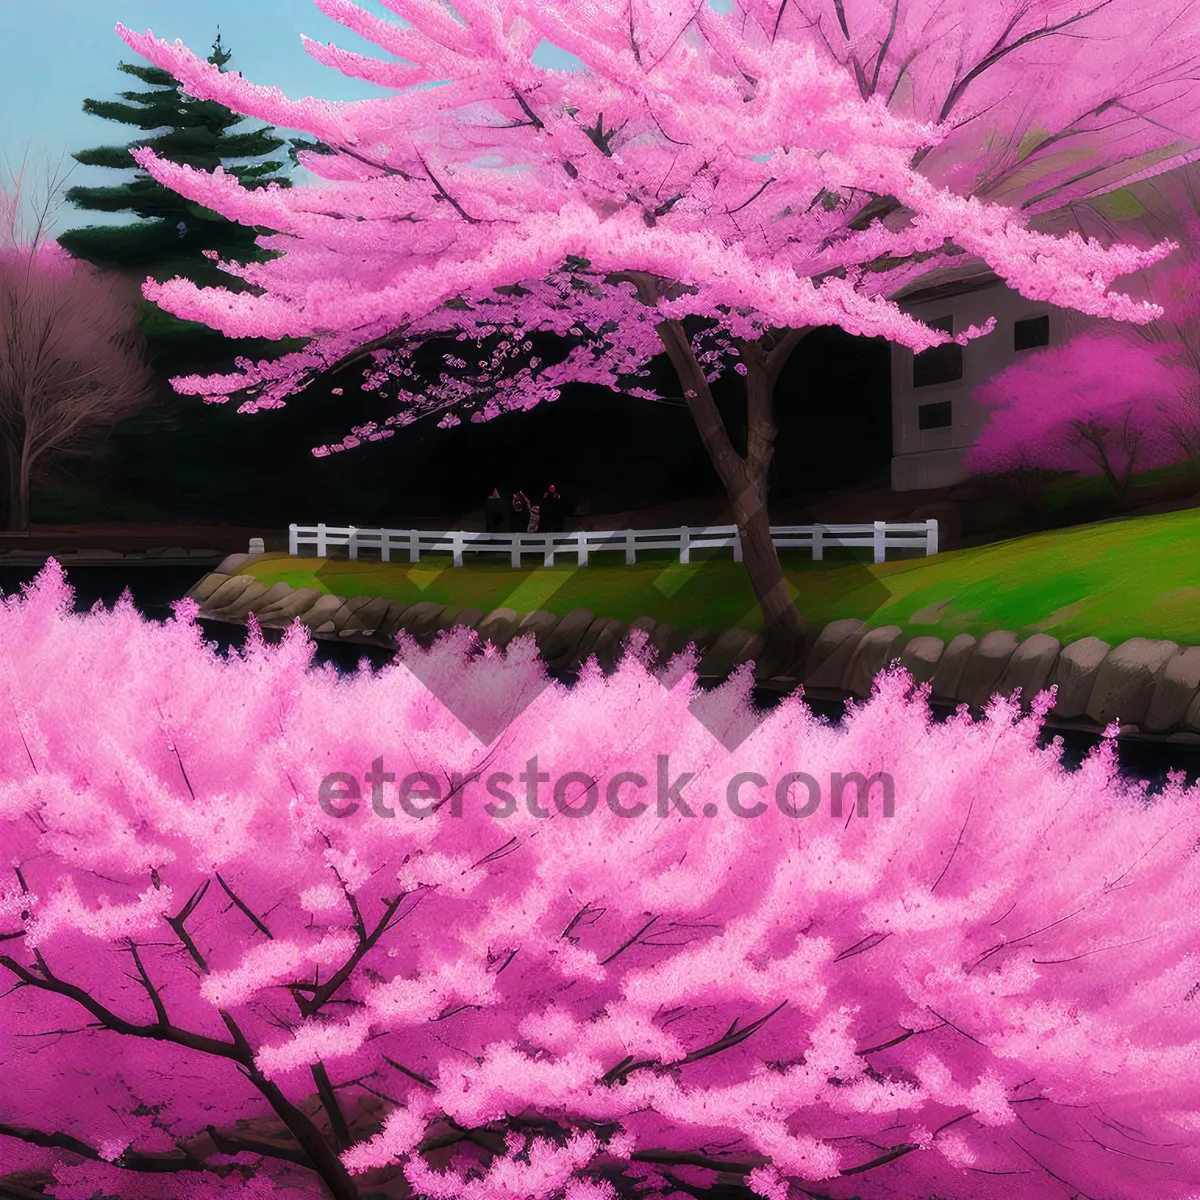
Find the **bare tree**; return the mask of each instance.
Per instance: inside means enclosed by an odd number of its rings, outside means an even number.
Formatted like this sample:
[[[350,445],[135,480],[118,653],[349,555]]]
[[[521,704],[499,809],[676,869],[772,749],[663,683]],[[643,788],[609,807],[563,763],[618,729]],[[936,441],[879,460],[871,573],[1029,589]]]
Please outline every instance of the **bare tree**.
[[[28,528],[30,485],[35,471],[54,458],[93,452],[117,420],[138,410],[151,400],[152,374],[145,359],[138,317],[138,292],[131,283],[72,259],[48,238],[63,178],[60,170],[46,171],[38,194],[32,197],[25,163],[12,174],[12,187],[0,190],[0,467],[4,472],[2,491],[8,529]]]
[[[1071,431],[1070,439],[1101,471],[1119,504],[1123,503],[1137,464],[1144,433],[1133,423],[1131,412],[1127,411],[1120,418],[1111,423],[1096,419],[1076,419],[1069,423]]]

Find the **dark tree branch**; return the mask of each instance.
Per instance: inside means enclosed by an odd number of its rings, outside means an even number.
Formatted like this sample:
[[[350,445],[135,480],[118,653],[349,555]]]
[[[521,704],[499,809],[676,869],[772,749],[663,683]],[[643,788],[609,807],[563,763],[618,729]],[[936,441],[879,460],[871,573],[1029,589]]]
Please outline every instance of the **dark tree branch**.
[[[788,0],[780,0],[779,8],[777,12],[772,34],[772,44],[778,34],[779,29],[787,6]]]
[[[930,888],[931,894],[942,881],[949,869],[962,843],[963,837],[973,808],[974,796],[970,802],[953,849],[942,870]]]
[[[834,960],[835,962],[842,961],[846,959],[868,951],[874,948],[891,935],[887,933],[874,933],[863,938],[837,955]]]
[[[111,1165],[126,1170],[145,1173],[168,1173],[184,1171],[208,1172],[223,1176],[230,1174],[235,1168],[231,1166],[214,1166],[207,1164],[184,1151],[149,1153],[128,1151]],[[0,1123],[0,1135],[14,1138],[39,1147],[63,1150],[89,1160],[99,1162],[107,1161],[93,1147],[70,1135],[57,1132],[48,1132],[25,1126]]]
[[[128,946],[139,975],[140,981],[150,997],[158,1022],[165,1026],[171,1024],[160,994],[158,990],[151,981],[140,958],[137,945],[130,939]]]
[[[874,95],[877,87],[881,69],[891,44],[896,30],[900,0],[893,0],[892,12],[888,32],[877,55],[869,88],[869,94]]]
[[[233,902],[251,921],[256,927],[270,939],[273,940],[273,936],[268,928],[234,892],[225,882],[219,872],[215,872],[215,877],[220,885]]]
[[[746,200],[743,203],[732,209],[726,209],[727,215],[732,215],[740,211],[749,205],[761,195],[771,183],[775,182],[775,177],[770,177]]]
[[[469,215],[449,193],[435,176],[422,155],[418,151],[417,156],[439,196],[450,204],[463,220],[472,225],[479,224],[480,220]]]
[[[241,1059],[241,1070],[250,1083],[263,1095],[294,1138],[332,1194],[333,1200],[359,1200],[359,1192],[338,1154],[307,1115],[288,1100],[278,1085],[265,1077],[255,1064],[252,1047],[232,1015],[225,1010],[220,1010],[221,1018],[230,1032]]]
[[[373,930],[365,938],[361,938],[358,945],[343,965],[323,984],[314,987],[312,996],[308,999],[295,995],[297,1006],[303,1016],[308,1017],[316,1014],[336,993],[347,980],[361,961],[374,947],[387,929],[392,918],[408,894],[402,891],[396,898],[386,904],[385,911]],[[294,992],[300,990],[301,985],[297,985]],[[303,985],[303,990],[308,990],[309,985]]]
[[[599,1082],[608,1085],[627,1078],[633,1071],[649,1068],[659,1070],[673,1070],[710,1057],[734,1046],[747,1039],[787,1005],[786,1000],[762,1017],[739,1030],[736,1018],[725,1034],[716,1041],[689,1053],[679,1060],[669,1064],[663,1064],[656,1060],[633,1061],[630,1057],[625,1059],[603,1075]]]
[[[890,1048],[905,1041],[910,1037],[931,1032],[945,1026],[937,1026],[926,1029],[907,1030],[899,1036],[882,1043],[855,1051],[856,1055],[864,1056]]]
[[[845,14],[843,0],[834,0],[834,6],[838,21],[844,37],[848,41],[850,37],[847,21]]]
[[[48,1200],[50,1194],[40,1190],[36,1191],[15,1180],[11,1175],[0,1177],[0,1200]],[[48,1176],[45,1182],[48,1187],[53,1181]]]
[[[54,978],[40,979],[8,956],[0,956],[0,964],[17,977],[24,985],[71,999],[94,1016],[103,1028],[124,1035],[171,1043],[241,1063],[250,1061],[252,1056],[234,1044],[182,1029],[169,1023],[157,1022],[150,1025],[140,1025],[125,1020],[101,1004],[81,988]]]
[[[766,351],[766,368],[769,385],[773,389],[783,368],[796,348],[812,331],[813,327],[804,326],[786,330],[781,336],[774,340],[773,345],[763,347]],[[768,339],[760,339],[760,344]]]
[[[873,197],[847,224],[847,228],[856,232],[865,231],[875,219],[881,220],[902,207],[896,197],[889,195]]]
[[[311,1066],[311,1073],[317,1086],[319,1097],[329,1119],[335,1142],[339,1150],[344,1150],[350,1146],[351,1138],[345,1118],[323,1062],[319,1061]]]
[[[701,1153],[654,1148],[635,1152],[630,1156],[630,1160],[659,1165],[688,1166],[737,1175],[746,1175],[769,1161],[765,1156],[754,1156],[753,1161],[732,1161]],[[864,1173],[893,1161],[920,1148],[918,1143],[902,1143],[889,1149],[870,1161],[840,1170],[839,1176],[848,1177]],[[934,1138],[946,1129],[974,1115],[973,1111],[963,1113],[940,1126],[934,1133]]]
[[[621,945],[611,954],[602,961],[600,965],[606,966],[627,949],[635,945],[644,933],[659,919],[654,915],[651,919]]]
[[[335,147],[336,151],[364,164],[378,170],[387,175],[400,177],[407,181],[413,182],[418,178],[398,168],[391,167],[386,164],[371,159],[358,152],[342,144]]]
[[[540,130],[544,128],[544,124],[541,120],[534,112],[520,92],[514,89],[514,96],[518,102],[522,110],[529,119],[528,123]]]
[[[206,878],[189,899],[180,913],[173,917],[163,917],[205,975],[209,973],[208,965],[185,927],[185,923],[203,898],[211,882]]]
[[[1082,11],[1053,25],[1047,25],[1040,29],[1033,30],[1011,43],[1005,44],[1008,37],[1024,12],[1017,12],[986,56],[954,84],[943,105],[938,118],[938,124],[944,121],[971,83],[984,72],[1008,55],[1025,45],[1044,37],[1051,36],[1109,6],[1114,0],[1100,0],[1092,8]]]
[[[173,739],[169,745],[176,758],[184,781],[189,793],[190,797],[194,803],[196,797],[180,755]]]
[[[688,1166],[719,1172],[741,1175],[747,1175],[756,1169],[769,1163],[767,1156],[756,1156],[755,1161],[741,1161],[727,1160],[697,1152],[651,1148],[643,1151],[637,1151],[630,1155],[630,1161],[659,1165]]]
[[[408,1068],[386,1055],[382,1055],[384,1061],[400,1072],[426,1088],[430,1090],[436,1090],[436,1086],[430,1079]]]
[[[287,1161],[312,1170],[313,1166],[311,1159],[300,1149],[277,1145],[265,1140],[244,1135],[232,1135],[224,1133],[210,1124],[206,1131],[216,1150],[221,1154],[234,1155],[246,1153]]]

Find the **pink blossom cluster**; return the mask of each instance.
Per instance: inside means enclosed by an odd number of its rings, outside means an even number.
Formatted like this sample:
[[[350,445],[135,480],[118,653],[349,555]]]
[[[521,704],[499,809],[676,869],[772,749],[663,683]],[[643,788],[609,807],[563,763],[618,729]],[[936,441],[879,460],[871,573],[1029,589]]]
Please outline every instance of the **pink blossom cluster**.
[[[987,264],[1025,296],[1109,319],[1144,324],[1161,310],[1110,289],[1115,280],[1163,258],[1172,242],[1144,249],[1036,232],[1030,215],[1200,152],[1200,132],[1183,91],[1191,52],[1200,46],[1200,14],[1157,0],[1130,27],[1129,0],[1109,0],[1085,11],[1059,0],[969,6],[928,0],[681,3],[676,0],[464,0],[451,10],[432,0],[385,0],[400,25],[347,0],[319,0],[322,11],[380,48],[380,59],[305,40],[305,50],[330,67],[393,91],[381,98],[347,103],[294,99],[211,66],[186,48],[117,26],[131,48],[182,80],[189,92],[277,125],[307,131],[334,153],[303,155],[319,184],[250,190],[222,169],[210,174],[138,151],[138,162],[163,184],[235,221],[277,231],[259,244],[283,254],[267,263],[220,265],[256,288],[236,293],[176,280],[146,284],[146,295],[177,316],[205,322],[233,337],[309,338],[305,350],[217,375],[176,379],[177,390],[222,403],[236,394],[244,410],[277,406],[314,378],[383,351],[369,378],[396,404],[395,421],[348,438],[351,445],[433,411],[452,424],[465,409],[479,420],[557,397],[564,382],[596,383],[641,395],[638,372],[662,348],[653,327],[664,319],[702,318],[736,339],[759,339],[767,329],[831,324],[921,350],[948,340],[890,300],[906,284],[936,268]],[[443,335],[482,343],[474,366],[410,386],[404,348]],[[578,327],[591,331],[558,362],[493,362],[490,341]],[[577,57],[579,69],[545,67],[534,53],[545,40]],[[667,282],[662,296],[638,298],[631,274]],[[959,343],[990,332],[991,322],[953,336]]]
[[[1079,334],[1066,343],[1026,355],[972,392],[972,400],[988,410],[988,422],[966,458],[969,470],[985,472],[1001,471],[1020,466],[1098,475],[1101,468],[1087,453],[1074,432],[1081,422],[1112,430],[1114,465],[1122,467],[1130,450],[1117,447],[1117,429],[1128,427],[1125,441],[1133,440],[1137,469],[1144,470],[1176,463],[1184,454],[1178,441],[1170,435],[1173,424],[1189,419],[1180,393],[1181,373],[1176,353],[1181,347],[1138,344],[1110,331],[1095,331]],[[1190,418],[1193,423],[1200,419],[1200,411]]]
[[[142,619],[130,601],[76,616],[61,570],[51,563],[33,588],[0,604],[0,681],[10,716],[0,727],[0,1163],[59,1199],[204,1200],[208,1197],[422,1196],[479,1200],[615,1200],[619,1196],[673,1197],[733,1181],[770,1200],[813,1196],[1030,1200],[1073,1195],[1184,1200],[1200,1185],[1196,818],[1200,793],[1176,774],[1156,796],[1120,777],[1111,740],[1071,772],[1036,738],[1051,696],[931,723],[925,692],[894,669],[838,728],[817,719],[799,696],[755,717],[745,669],[697,707],[693,656],[658,675],[639,637],[611,675],[590,663],[573,689],[544,680],[531,637],[485,655],[461,629],[426,651],[406,643],[394,665],[345,677],[312,666],[313,644],[300,625],[270,645],[253,628],[245,650],[224,656],[206,644],[191,601],[163,625]],[[787,815],[777,789],[790,773],[890,775],[895,808]],[[357,813],[338,817],[319,804],[322,783],[342,772],[363,779],[375,760],[439,798],[424,817],[401,814],[389,783],[382,816],[366,783]],[[500,772],[514,782],[536,757],[534,772],[574,781],[539,817],[524,803],[505,819],[486,812],[475,775]],[[588,780],[655,781],[664,760],[683,800],[626,820],[605,802],[582,816]],[[472,710],[500,706],[509,722],[489,744],[474,735]],[[733,785],[758,814],[740,817],[726,802]]]

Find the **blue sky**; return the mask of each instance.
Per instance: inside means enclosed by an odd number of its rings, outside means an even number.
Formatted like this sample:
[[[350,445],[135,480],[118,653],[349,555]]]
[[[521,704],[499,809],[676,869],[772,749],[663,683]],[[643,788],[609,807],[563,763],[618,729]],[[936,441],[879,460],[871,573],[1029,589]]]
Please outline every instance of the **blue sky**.
[[[84,98],[114,98],[118,91],[139,87],[138,81],[116,70],[119,61],[140,61],[113,30],[118,21],[140,32],[150,28],[158,38],[180,39],[195,52],[207,57],[219,25],[223,40],[234,56],[230,65],[252,82],[274,85],[293,98],[313,95],[341,101],[385,94],[369,84],[347,78],[311,59],[302,48],[300,35],[378,56],[384,52],[323,15],[310,0],[0,0],[0,44],[3,48],[4,70],[0,72],[0,165],[17,166],[28,149],[33,162],[98,145],[127,142],[135,135],[133,129],[83,114],[81,107]],[[70,184],[111,184],[121,178],[114,172],[74,165]],[[64,208],[57,227],[106,218]],[[359,1],[385,17],[389,13],[372,0]]]

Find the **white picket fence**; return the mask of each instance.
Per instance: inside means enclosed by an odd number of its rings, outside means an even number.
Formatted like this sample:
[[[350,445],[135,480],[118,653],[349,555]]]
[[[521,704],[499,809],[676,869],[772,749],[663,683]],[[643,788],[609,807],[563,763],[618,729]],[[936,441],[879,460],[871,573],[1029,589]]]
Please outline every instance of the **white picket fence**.
[[[735,526],[685,527],[673,529],[523,533],[403,530],[292,524],[289,528],[289,555],[298,556],[303,548],[314,548],[317,557],[327,557],[331,548],[347,547],[349,559],[357,559],[361,549],[376,550],[383,562],[391,561],[393,552],[407,553],[410,563],[420,562],[422,554],[451,554],[454,566],[462,566],[465,553],[507,553],[514,568],[521,567],[522,556],[542,554],[544,566],[553,566],[556,555],[573,554],[578,565],[585,565],[595,551],[624,551],[626,565],[635,564],[638,551],[678,550],[680,563],[689,563],[692,551],[732,547],[734,561],[742,561],[741,541]],[[821,524],[806,526],[771,526],[771,537],[777,549],[800,548],[811,550],[814,560],[822,560],[825,547],[871,547],[875,563],[884,563],[889,548],[923,549],[927,556],[938,553],[938,522],[931,519],[921,522],[903,523]]]

